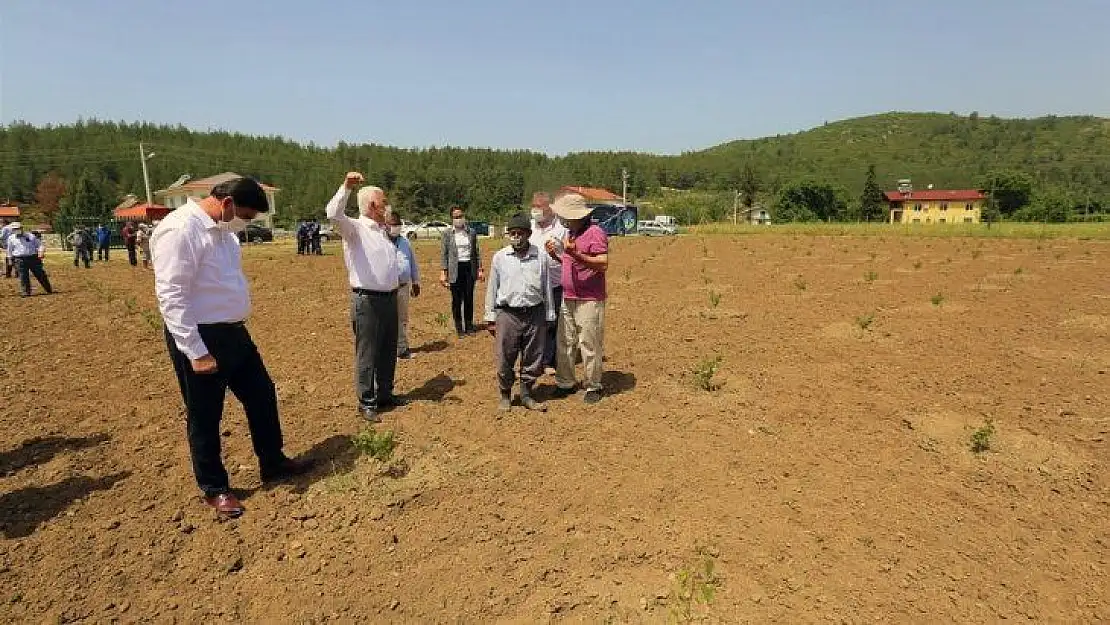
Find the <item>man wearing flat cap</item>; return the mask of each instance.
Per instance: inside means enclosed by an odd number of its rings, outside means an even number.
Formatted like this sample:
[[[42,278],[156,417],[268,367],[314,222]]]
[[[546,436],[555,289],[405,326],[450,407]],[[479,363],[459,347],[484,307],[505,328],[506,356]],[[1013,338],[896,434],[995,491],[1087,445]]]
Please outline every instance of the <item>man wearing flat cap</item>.
[[[493,257],[485,301],[485,319],[489,332],[495,336],[495,354],[498,364],[498,378],[500,394],[498,410],[511,411],[512,401],[511,393],[517,376],[515,369],[518,357],[520,361],[521,405],[528,410],[545,411],[547,407],[534,398],[534,383],[544,372],[544,352],[547,324],[556,318],[550,281],[547,276],[548,264],[541,250],[530,242],[531,222],[525,215],[518,213],[510,218],[507,227],[509,245],[498,251]]]

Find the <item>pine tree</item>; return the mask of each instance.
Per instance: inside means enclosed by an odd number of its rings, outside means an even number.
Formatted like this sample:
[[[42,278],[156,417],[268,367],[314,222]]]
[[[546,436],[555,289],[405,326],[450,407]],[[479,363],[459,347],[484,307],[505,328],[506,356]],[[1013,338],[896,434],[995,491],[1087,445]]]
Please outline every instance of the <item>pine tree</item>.
[[[868,171],[860,201],[860,217],[866,221],[885,221],[886,204],[884,190],[877,184],[875,167],[873,164],[868,167]]]

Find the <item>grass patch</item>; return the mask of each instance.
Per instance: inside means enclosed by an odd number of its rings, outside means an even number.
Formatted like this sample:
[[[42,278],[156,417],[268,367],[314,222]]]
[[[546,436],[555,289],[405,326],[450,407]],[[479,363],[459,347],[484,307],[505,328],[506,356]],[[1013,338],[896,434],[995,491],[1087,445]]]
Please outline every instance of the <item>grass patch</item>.
[[[397,444],[394,431],[386,430],[379,433],[372,428],[368,428],[351,437],[352,444],[361,454],[368,455],[380,461],[385,462],[391,458]]]
[[[992,448],[993,438],[996,432],[993,422],[988,418],[984,424],[972,433],[970,439],[970,450],[974,453],[979,454],[988,451]]]
[[[864,276],[864,280],[869,283],[874,281],[878,278],[878,274],[873,270],[867,272]]]
[[[807,288],[807,284],[806,280],[802,277],[798,276],[793,283],[796,289],[800,291],[805,291]]]
[[[719,371],[722,363],[722,358],[719,354],[712,358],[708,358],[699,363],[693,370],[695,385],[700,389],[704,391],[710,392],[718,390],[722,385],[713,380]]]
[[[939,293],[934,295],[930,299],[931,303],[935,306],[941,306],[945,299],[943,294]]]
[[[441,327],[447,327],[449,322],[449,318],[446,313],[440,312],[435,315],[434,320],[435,324]]]
[[[710,306],[713,308],[717,308],[721,301],[721,293],[711,290],[708,295],[709,299]]]
[[[871,312],[856,317],[855,322],[860,329],[864,331],[869,331],[875,320],[875,313]]]
[[[715,571],[715,560],[702,549],[698,549],[698,562],[683,567],[673,575],[673,585],[668,597],[668,612],[670,621],[677,623],[689,623],[694,621],[699,607],[707,607],[713,604],[718,589],[721,585],[721,580]]]

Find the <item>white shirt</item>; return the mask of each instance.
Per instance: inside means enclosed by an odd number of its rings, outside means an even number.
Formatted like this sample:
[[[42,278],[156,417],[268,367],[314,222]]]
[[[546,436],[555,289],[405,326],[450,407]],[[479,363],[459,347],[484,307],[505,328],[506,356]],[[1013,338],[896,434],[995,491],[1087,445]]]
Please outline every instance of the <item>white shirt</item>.
[[[198,324],[230,323],[243,321],[249,314],[251,306],[247,282],[241,268],[241,255],[238,237],[218,224],[192,199],[165,217],[151,235],[151,249],[155,280],[156,295],[165,324],[179,350],[193,360],[210,353],[198,331]]]
[[[499,307],[523,308],[544,305],[546,318],[549,322],[556,320],[551,284],[547,274],[547,266],[542,257],[546,254],[530,243],[528,250],[523,255],[518,253],[510,245],[502,249],[493,256],[487,288],[485,304],[487,322],[496,321]]]
[[[387,292],[398,289],[400,272],[397,255],[397,248],[389,238],[387,228],[366,217],[352,219],[343,213],[351,191],[342,185],[326,207],[326,216],[334,223],[342,238],[345,261],[351,287],[373,291]]]
[[[471,241],[469,232],[465,228],[462,230],[454,229],[454,238],[457,251],[458,262],[469,262],[471,259]]]
[[[28,232],[22,232],[18,235],[13,231],[8,238],[6,250],[9,257],[12,258],[32,256],[36,256],[42,251],[43,247],[42,241],[32,234]]]
[[[567,229],[558,218],[553,216],[551,221],[546,228],[534,220],[532,222],[532,232],[530,238],[530,242],[539,248],[547,264],[547,274],[553,288],[561,288],[562,262],[553,258],[546,251],[545,244],[547,240],[555,240],[561,252],[562,245],[569,233]]]

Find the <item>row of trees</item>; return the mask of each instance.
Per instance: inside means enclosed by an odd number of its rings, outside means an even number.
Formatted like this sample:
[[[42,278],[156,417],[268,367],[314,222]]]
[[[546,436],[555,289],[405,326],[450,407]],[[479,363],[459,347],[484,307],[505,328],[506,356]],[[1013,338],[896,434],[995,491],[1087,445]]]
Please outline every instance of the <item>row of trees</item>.
[[[556,157],[525,151],[451,148],[403,149],[384,146],[341,144],[331,150],[274,137],[252,137],[226,132],[196,132],[180,127],[92,122],[41,128],[19,123],[0,129],[0,197],[34,207],[46,220],[69,214],[103,216],[127,193],[145,196],[138,147],[140,140],[157,155],[148,163],[155,190],[187,173],[199,178],[229,170],[253,176],[282,189],[278,196],[279,223],[320,214],[344,171],[357,168],[390,193],[391,201],[412,220],[443,216],[451,205],[465,206],[477,217],[493,218],[522,205],[531,192],[571,184],[620,189],[622,168],[629,170],[629,196],[689,222],[730,220],[737,200],[746,208],[759,203],[771,208],[777,220],[873,220],[886,218],[882,190],[893,187],[897,178],[912,177],[919,187],[929,183],[951,188],[979,187],[992,190],[992,212],[1011,219],[1061,220],[1100,211],[1110,194],[1110,130],[1102,120],[1081,117],[1018,120],[922,114],[889,114],[840,122],[794,135],[731,143],[702,151],[668,157],[624,152],[595,152]]]

